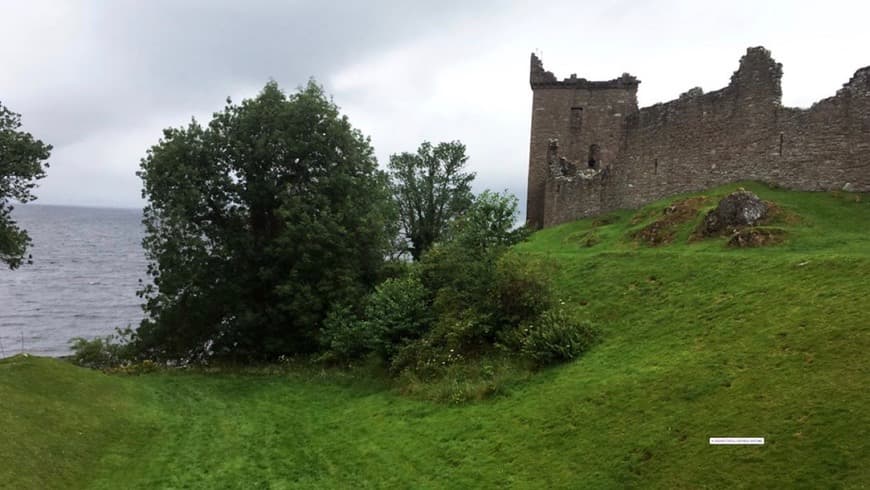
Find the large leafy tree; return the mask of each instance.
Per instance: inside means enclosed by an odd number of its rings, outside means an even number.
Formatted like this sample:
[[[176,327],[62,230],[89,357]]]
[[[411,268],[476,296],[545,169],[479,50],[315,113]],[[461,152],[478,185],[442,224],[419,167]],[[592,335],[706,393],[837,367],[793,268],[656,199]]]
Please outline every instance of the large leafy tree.
[[[138,343],[150,356],[184,358],[213,355],[263,359],[310,350],[316,346],[315,331],[331,306],[361,298],[376,282],[389,238],[385,231],[392,219],[386,175],[379,171],[369,140],[356,131],[314,82],[289,97],[271,81],[256,98],[228,104],[205,128],[194,120],[185,128],[169,129],[142,161],[139,174],[144,183],[143,196],[149,200],[143,217],[147,233],[144,242],[153,282],[142,289],[148,316],[137,331]]]
[[[19,228],[11,216],[13,206],[9,203],[13,200],[24,203],[34,200],[32,192],[37,180],[44,177],[52,147],[35,138],[29,133],[21,130],[21,116],[9,110],[0,103],[0,261],[12,269],[17,268],[23,261],[30,239],[25,230]]]
[[[414,260],[419,260],[423,253],[441,238],[451,220],[458,216],[468,208],[473,200],[471,184],[476,174],[464,171],[467,160],[465,145],[458,141],[434,145],[428,142],[422,143],[415,154],[406,152],[392,155],[389,164],[394,198],[397,205],[402,230],[409,245],[409,250]]]

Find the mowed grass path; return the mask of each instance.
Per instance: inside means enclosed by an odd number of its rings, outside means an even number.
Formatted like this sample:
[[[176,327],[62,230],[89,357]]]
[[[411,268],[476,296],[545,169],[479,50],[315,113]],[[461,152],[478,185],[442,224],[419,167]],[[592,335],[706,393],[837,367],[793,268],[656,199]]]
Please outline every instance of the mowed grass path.
[[[602,330],[602,341],[579,361],[545,371],[489,401],[453,407],[403,398],[387,387],[334,373],[321,376],[308,373],[240,374],[157,373],[138,376],[108,376],[54,360],[17,357],[0,362],[0,458],[0,487],[23,488],[863,488],[870,480],[870,205],[868,196],[794,193],[745,184],[800,218],[776,225],[788,231],[788,241],[776,247],[738,250],[724,248],[723,239],[687,244],[693,222],[681,228],[673,244],[656,248],[642,247],[625,237],[648,221],[631,222],[635,212],[616,213],[609,224],[587,220],[539,232],[517,252],[552,261],[556,284],[567,306]],[[709,446],[711,436],[765,436],[765,446]],[[666,201],[648,208],[649,219],[657,218]],[[721,196],[735,186],[709,191]]]

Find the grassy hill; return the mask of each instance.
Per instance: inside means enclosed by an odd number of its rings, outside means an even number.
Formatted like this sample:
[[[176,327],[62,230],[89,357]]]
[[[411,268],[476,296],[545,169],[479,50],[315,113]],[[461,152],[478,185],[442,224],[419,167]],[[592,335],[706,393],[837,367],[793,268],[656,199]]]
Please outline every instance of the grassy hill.
[[[127,377],[90,372],[57,360],[17,357],[0,361],[0,488],[339,488],[360,487],[435,488],[505,487],[528,488],[860,488],[870,482],[870,257],[870,195],[790,192],[743,184],[780,208],[776,218],[765,225],[784,239],[774,247],[727,248],[727,237],[697,240],[691,238],[704,210],[737,186],[717,188],[690,202],[693,210],[658,227],[666,243],[651,247],[635,236],[654,222],[663,220],[690,195],[669,199],[637,211],[625,211],[544,230],[516,248],[518,252],[552,261],[554,280],[565,304],[601,329],[602,341],[578,361],[545,371],[492,400],[455,407],[407,399],[375,381],[367,382],[337,373],[285,372],[241,374],[157,373]],[[709,436],[765,436],[765,446],[709,446]]]

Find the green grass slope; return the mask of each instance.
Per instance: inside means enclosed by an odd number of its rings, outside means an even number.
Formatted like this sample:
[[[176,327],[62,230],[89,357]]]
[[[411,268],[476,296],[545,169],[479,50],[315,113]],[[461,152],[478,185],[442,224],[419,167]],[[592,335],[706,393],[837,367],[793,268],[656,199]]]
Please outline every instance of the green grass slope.
[[[777,246],[746,249],[725,248],[725,238],[689,242],[699,216],[677,226],[672,243],[656,247],[636,243],[631,234],[662,216],[662,210],[679,197],[656,203],[641,211],[626,211],[543,230],[518,247],[518,252],[554,262],[554,280],[567,306],[600,328],[603,340],[579,361],[545,371],[494,400],[454,407],[406,399],[388,389],[331,375],[154,373],[135,377],[107,376],[50,360],[18,357],[0,362],[0,431],[7,436],[0,446],[0,487],[23,488],[862,488],[870,479],[870,373],[870,196],[790,192],[743,184],[782,209],[782,217],[769,225],[785,232],[785,241]],[[709,436],[765,436],[765,446],[709,446]],[[736,185],[708,191],[707,209]]]
[[[0,488],[18,489],[81,488],[93,477],[96,468],[111,467],[112,461],[128,461],[134,458],[138,446],[149,440],[149,425],[145,417],[148,413],[140,409],[142,390],[129,379],[108,376],[96,371],[78,368],[59,360],[18,355],[0,361]]]

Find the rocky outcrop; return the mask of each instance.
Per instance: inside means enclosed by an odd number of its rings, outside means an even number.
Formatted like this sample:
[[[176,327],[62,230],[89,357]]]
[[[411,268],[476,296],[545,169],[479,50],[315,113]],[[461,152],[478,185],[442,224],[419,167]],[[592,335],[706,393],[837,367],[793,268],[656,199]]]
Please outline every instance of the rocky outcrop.
[[[768,214],[768,206],[755,194],[745,190],[739,190],[722,199],[716,208],[712,210],[705,216],[702,228],[702,234],[706,236],[718,235],[724,232],[731,232],[738,228],[755,225]]]

